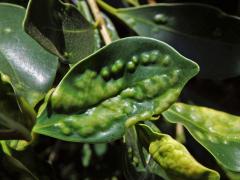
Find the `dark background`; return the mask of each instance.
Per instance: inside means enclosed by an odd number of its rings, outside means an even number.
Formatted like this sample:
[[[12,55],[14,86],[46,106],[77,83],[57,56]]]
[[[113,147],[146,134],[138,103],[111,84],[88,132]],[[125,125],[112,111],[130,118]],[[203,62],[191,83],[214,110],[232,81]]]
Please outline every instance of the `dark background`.
[[[121,140],[111,143],[107,145],[107,150],[103,156],[99,156],[95,153],[93,144],[89,146],[92,152],[91,160],[87,167],[82,165],[83,148],[83,144],[77,143],[70,143],[57,140],[43,136],[39,136],[37,142],[32,150],[28,152],[28,155],[19,155],[20,158],[27,159],[32,155],[37,158],[33,161],[27,160],[30,167],[34,169],[42,169],[41,172],[51,179],[67,179],[65,180],[91,179],[95,180],[110,179],[114,180],[119,179],[127,179],[124,176],[123,168],[126,164],[123,160],[125,148]],[[221,80],[202,79],[198,77],[194,78],[188,83],[183,92],[180,100],[184,102],[188,102],[213,108],[235,114],[240,116],[240,76],[237,77]],[[212,156],[201,146],[185,131],[187,139],[186,146],[193,156],[200,162],[210,168],[216,169],[217,171],[221,173],[222,179],[227,179],[223,172],[217,164]],[[208,4],[219,8],[228,14],[240,16],[240,1],[236,0],[204,0],[194,1],[190,0],[186,1],[174,0],[165,0],[157,2],[167,3],[194,2]],[[1,179],[20,179],[20,175],[3,165],[0,165],[0,175]],[[175,130],[174,126],[165,123],[162,121],[156,124],[162,131],[175,136]],[[119,25],[117,21],[113,19],[114,23],[119,31],[120,36],[131,35],[132,32]],[[5,2],[16,3],[26,7],[27,1],[25,0],[0,0],[0,2]],[[123,7],[124,5],[118,0],[105,0],[114,7]],[[45,163],[51,159],[52,169]],[[155,177],[149,177],[146,179],[155,179]],[[141,0],[143,4],[147,1]]]

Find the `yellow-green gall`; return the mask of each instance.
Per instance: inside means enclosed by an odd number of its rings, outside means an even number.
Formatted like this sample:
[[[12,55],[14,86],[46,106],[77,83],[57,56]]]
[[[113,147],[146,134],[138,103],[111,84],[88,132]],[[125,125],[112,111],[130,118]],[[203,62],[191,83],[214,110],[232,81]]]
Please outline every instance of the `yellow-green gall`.
[[[105,79],[109,78],[111,74],[109,68],[107,67],[106,67],[102,68],[102,70],[100,71],[100,75]]]
[[[134,62],[133,61],[129,61],[127,64],[127,70],[130,70],[128,71],[133,72],[135,70],[136,66]]]

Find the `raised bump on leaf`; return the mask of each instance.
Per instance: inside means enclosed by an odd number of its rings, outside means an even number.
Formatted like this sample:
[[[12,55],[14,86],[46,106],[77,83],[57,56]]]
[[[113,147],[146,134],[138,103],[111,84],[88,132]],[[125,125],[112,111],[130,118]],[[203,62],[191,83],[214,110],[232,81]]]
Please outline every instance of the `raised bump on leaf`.
[[[165,170],[167,174],[171,179],[184,180],[188,179],[201,180],[219,180],[220,178],[217,172],[207,168],[202,165],[195,160],[188,151],[182,144],[175,140],[169,135],[154,132],[147,126],[142,124],[138,126],[140,138],[146,149],[148,149],[150,154],[157,163]]]
[[[173,106],[163,113],[163,116],[169,121],[175,123],[182,123],[186,127],[196,140],[206,148],[216,159],[224,167],[232,171],[240,171],[240,159],[238,155],[240,152],[239,148],[240,144],[240,117],[223,112],[204,107],[197,106],[180,103],[175,103]]]
[[[151,116],[158,115],[176,101],[183,87],[188,80],[198,72],[198,66],[194,63],[188,60],[164,43],[153,39],[140,37],[132,37],[119,40],[103,48],[74,66],[64,78],[55,90],[49,100],[50,102],[45,112],[39,117],[38,122],[34,129],[35,132],[70,141],[91,142],[102,142],[111,141],[119,138],[124,134],[125,128],[130,126],[140,121],[157,119]],[[171,63],[164,64],[167,55]],[[144,58],[144,63],[141,62]],[[128,47],[126,51],[126,44]]]

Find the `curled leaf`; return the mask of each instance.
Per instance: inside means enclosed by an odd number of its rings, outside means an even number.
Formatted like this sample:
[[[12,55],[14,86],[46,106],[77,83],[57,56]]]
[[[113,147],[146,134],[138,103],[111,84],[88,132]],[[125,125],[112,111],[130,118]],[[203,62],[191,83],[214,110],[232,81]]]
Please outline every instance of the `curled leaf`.
[[[187,128],[194,138],[208,150],[216,159],[222,166],[229,170],[240,172],[240,156],[238,155],[240,152],[240,117],[219,111],[203,107],[196,106],[180,103],[176,103],[169,109],[162,114],[169,121],[175,123],[181,123]]]
[[[144,125],[139,125],[139,133],[140,139],[148,150],[150,154],[153,158],[165,171],[169,177],[173,180],[187,180],[185,179],[192,180],[218,180],[221,178],[217,172],[207,168],[202,165],[196,161],[182,144],[172,138],[171,136],[164,134],[153,132],[148,126]]]
[[[154,161],[150,154],[148,152],[143,146],[140,141],[138,135],[136,131],[135,126],[132,127],[127,129],[127,130],[124,137],[126,145],[124,157],[124,170],[123,168],[126,177],[131,180],[140,179],[146,180],[151,179],[156,179],[153,177],[161,177],[165,180],[170,180],[165,171],[158,163]],[[145,121],[152,127],[157,131],[160,132],[158,128],[150,121]]]

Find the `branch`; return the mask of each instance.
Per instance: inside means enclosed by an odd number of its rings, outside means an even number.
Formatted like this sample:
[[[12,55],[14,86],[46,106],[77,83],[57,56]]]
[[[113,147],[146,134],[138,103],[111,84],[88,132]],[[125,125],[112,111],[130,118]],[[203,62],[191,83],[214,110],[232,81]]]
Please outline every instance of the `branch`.
[[[106,45],[111,43],[112,41],[110,36],[107,30],[105,22],[99,9],[95,0],[87,0],[94,17],[96,22],[99,27],[100,32],[104,41]]]

